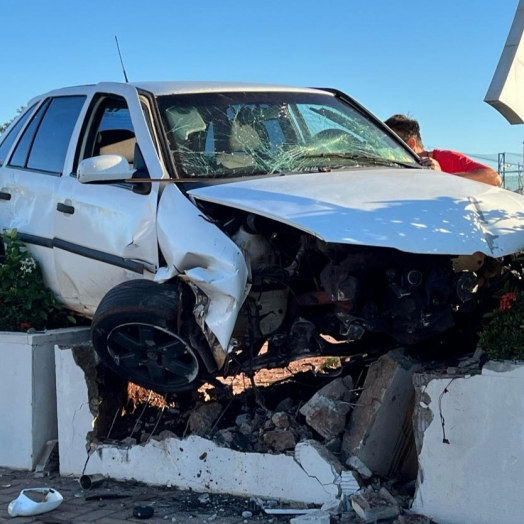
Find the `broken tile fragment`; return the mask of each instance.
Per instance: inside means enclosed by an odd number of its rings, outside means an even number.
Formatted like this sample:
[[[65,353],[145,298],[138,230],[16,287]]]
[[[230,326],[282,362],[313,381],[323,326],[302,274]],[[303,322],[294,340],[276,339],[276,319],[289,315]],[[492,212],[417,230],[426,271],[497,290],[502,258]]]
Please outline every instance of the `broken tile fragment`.
[[[354,510],[357,514],[366,524],[385,519],[390,519],[399,516],[400,512],[399,506],[395,498],[383,487],[378,491],[374,491],[372,487],[368,487],[351,496],[351,504]]]

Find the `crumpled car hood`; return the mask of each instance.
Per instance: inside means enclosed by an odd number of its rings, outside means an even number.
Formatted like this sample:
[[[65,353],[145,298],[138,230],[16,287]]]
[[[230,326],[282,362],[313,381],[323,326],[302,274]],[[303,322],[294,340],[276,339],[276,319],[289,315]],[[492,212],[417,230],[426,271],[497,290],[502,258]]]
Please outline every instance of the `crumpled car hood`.
[[[221,204],[261,215],[298,228],[327,242],[395,248],[406,252],[433,254],[464,255],[480,252],[495,258],[524,250],[524,196],[501,189],[448,174],[430,170],[381,168],[252,178],[190,190],[189,194],[200,200]]]

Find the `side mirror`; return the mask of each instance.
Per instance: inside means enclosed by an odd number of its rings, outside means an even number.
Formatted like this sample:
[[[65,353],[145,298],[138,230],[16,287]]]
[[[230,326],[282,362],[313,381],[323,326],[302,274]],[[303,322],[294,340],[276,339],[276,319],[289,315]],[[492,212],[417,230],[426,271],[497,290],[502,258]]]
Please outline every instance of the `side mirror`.
[[[79,165],[77,171],[77,178],[80,183],[101,182],[116,182],[131,178],[135,170],[130,168],[127,159],[121,155],[113,154],[108,154],[82,160]]]

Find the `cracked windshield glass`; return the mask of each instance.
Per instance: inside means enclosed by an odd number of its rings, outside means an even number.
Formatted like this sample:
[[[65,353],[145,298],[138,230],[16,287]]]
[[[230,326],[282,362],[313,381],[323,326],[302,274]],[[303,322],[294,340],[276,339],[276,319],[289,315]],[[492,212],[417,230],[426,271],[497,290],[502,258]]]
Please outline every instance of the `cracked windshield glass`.
[[[352,107],[329,94],[289,92],[240,92],[162,96],[158,98],[163,123],[174,158],[183,177],[233,177],[254,175],[295,173],[375,166],[417,166],[412,156],[385,133]]]

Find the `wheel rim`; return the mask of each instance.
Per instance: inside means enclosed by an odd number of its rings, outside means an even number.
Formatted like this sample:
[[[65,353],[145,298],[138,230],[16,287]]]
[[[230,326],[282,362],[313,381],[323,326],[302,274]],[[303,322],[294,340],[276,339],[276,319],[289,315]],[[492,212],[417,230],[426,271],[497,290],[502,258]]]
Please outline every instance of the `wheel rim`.
[[[149,384],[158,389],[175,389],[182,388],[195,380],[199,372],[199,363],[193,351],[182,338],[166,329],[146,323],[120,324],[110,332],[107,339],[107,346],[108,352],[114,362],[120,369],[123,376],[130,381],[140,384]]]

